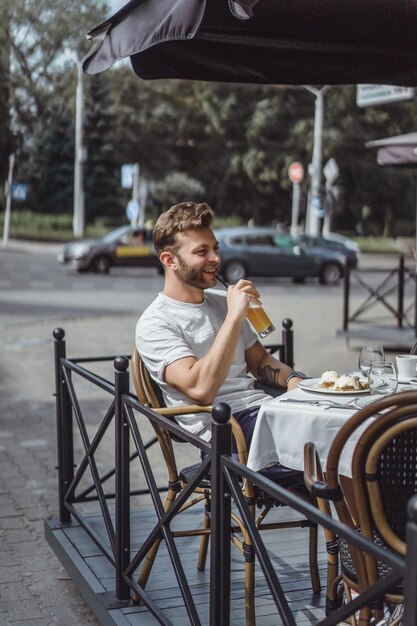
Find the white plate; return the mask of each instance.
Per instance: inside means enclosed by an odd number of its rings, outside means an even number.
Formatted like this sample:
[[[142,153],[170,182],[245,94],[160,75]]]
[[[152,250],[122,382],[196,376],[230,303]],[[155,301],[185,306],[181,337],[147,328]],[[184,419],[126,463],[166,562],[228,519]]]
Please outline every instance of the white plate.
[[[347,391],[337,390],[333,390],[326,388],[322,388],[317,385],[321,379],[319,378],[311,378],[309,379],[301,380],[298,384],[299,387],[306,391],[310,391],[312,392],[333,395],[354,395],[365,394],[369,393],[369,389],[359,390],[351,390]]]
[[[355,405],[359,408],[363,408],[369,404],[370,404],[383,397],[383,396],[369,396],[367,397],[363,397],[357,398],[354,402]]]

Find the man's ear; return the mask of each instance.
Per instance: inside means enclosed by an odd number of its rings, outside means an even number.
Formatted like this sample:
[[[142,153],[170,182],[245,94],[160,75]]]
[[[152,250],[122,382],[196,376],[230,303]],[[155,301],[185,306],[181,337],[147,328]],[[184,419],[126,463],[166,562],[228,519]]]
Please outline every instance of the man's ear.
[[[160,254],[160,258],[159,256],[161,262],[166,268],[171,269],[177,269],[178,265],[177,264],[177,259],[175,255],[168,251],[164,251]]]

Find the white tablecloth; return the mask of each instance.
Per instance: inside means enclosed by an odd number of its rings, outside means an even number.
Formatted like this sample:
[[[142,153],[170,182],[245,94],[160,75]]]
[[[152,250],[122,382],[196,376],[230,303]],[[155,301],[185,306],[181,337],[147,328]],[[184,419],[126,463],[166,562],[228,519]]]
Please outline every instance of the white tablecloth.
[[[316,444],[319,456],[325,471],[327,455],[334,437],[344,423],[359,409],[352,405],[352,410],[332,408],[327,409],[323,406],[295,403],[285,403],[281,401],[287,398],[292,398],[304,400],[322,400],[329,399],[346,404],[353,401],[354,397],[350,395],[334,395],[314,394],[298,388],[266,403],[262,406],[258,415],[248,457],[248,467],[256,471],[271,464],[278,462],[288,467],[302,471],[304,467],[304,444],[311,441]],[[367,421],[346,446],[342,455],[339,472],[347,476],[351,476],[351,459],[358,437],[369,421]]]

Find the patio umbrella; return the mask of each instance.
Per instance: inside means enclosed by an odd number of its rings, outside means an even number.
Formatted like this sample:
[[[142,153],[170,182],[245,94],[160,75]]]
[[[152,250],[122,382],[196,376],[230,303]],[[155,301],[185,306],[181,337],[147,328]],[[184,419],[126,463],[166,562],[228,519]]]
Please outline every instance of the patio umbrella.
[[[410,167],[417,167],[417,131],[412,133],[404,134],[368,142],[365,144],[367,148],[377,148],[377,161],[378,165],[383,166]],[[417,204],[416,207],[416,244],[415,249],[417,252]]]
[[[417,0],[228,0],[132,0],[119,11],[87,34],[95,44],[83,63],[85,73],[96,74],[107,69],[118,60],[130,56],[134,71],[143,78],[180,78],[200,80],[273,84],[340,84],[371,83],[413,86],[417,84]]]

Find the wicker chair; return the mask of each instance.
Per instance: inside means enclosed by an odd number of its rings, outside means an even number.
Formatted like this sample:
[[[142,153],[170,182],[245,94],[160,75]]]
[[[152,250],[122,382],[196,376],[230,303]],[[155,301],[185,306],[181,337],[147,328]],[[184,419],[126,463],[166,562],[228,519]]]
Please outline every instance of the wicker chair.
[[[319,508],[330,515],[329,501],[333,501],[334,507],[340,520],[377,544],[401,555],[406,555],[405,531],[406,527],[406,505],[408,500],[417,490],[417,391],[407,391],[377,400],[359,411],[345,424],[334,439],[328,456],[325,481],[314,444],[308,443],[305,448],[305,481],[312,494],[317,495]],[[360,593],[388,575],[389,567],[352,545],[348,545],[326,530],[326,541],[328,553],[327,607],[329,612],[335,609],[344,591],[348,602],[353,593]],[[391,626],[401,623],[401,607],[403,600],[403,589],[401,584],[389,590],[381,601],[361,610],[359,618],[351,617],[352,624],[362,626],[370,624],[372,619],[381,619],[385,616]],[[338,471],[339,460],[348,438],[358,429],[364,429],[357,440],[352,459],[352,478],[350,489],[346,489],[346,477],[344,483]],[[388,606],[397,606],[391,617],[385,613]],[[341,575],[338,571],[338,551],[340,547]],[[378,418],[365,425],[365,421],[372,417]]]
[[[310,570],[313,592],[319,592],[321,588],[317,561],[317,526],[306,519],[277,522],[264,525],[264,519],[276,502],[271,498],[263,499],[253,485],[245,481],[243,487],[246,499],[259,529],[266,528],[271,529],[309,526],[309,550]],[[131,361],[131,370],[133,382],[139,401],[159,413],[172,418],[180,414],[200,412],[211,412],[212,406],[189,405],[182,407],[164,407],[159,389],[151,378],[135,347],[133,347]],[[255,610],[255,567],[254,550],[251,539],[243,522],[236,513],[232,511],[232,533],[231,540],[244,555],[245,561],[245,602],[247,626],[256,625]],[[169,482],[169,487],[165,502],[165,510],[169,510],[179,493],[177,485],[186,485],[199,464],[178,471],[170,431],[152,422],[166,463]],[[210,525],[210,485],[209,480],[197,490],[202,493],[197,498],[206,498],[206,505],[202,531],[192,530],[189,534],[202,534],[197,566],[201,571],[205,567]],[[245,438],[237,421],[232,416],[231,423],[240,462],[246,465],[248,452]],[[160,544],[160,539],[153,544],[148,554],[139,577],[139,585],[145,586]],[[256,516],[256,506],[261,506],[261,512]],[[299,487],[294,487],[298,495],[300,495]],[[305,492],[304,497],[313,500]],[[290,482],[287,488],[292,489]],[[198,501],[193,499],[192,504]],[[172,485],[177,486],[173,490]]]

